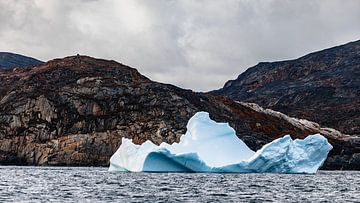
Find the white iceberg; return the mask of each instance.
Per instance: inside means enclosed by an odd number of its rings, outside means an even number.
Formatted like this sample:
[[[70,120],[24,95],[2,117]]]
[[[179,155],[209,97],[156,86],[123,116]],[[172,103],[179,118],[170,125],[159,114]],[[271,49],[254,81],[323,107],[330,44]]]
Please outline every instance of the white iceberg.
[[[319,134],[310,135],[303,140],[298,139],[294,140],[288,135],[273,141],[265,145],[256,152],[252,151],[244,142],[237,137],[235,131],[226,123],[218,123],[210,119],[209,114],[205,112],[198,112],[188,121],[186,134],[182,136],[179,143],[169,144],[163,143],[158,146],[149,141],[147,141],[141,145],[133,144],[131,139],[123,138],[122,143],[118,150],[111,156],[109,171],[154,172],[225,172],[258,173],[268,172],[275,173],[316,173],[326,159],[328,154],[332,147],[328,142],[326,138]]]

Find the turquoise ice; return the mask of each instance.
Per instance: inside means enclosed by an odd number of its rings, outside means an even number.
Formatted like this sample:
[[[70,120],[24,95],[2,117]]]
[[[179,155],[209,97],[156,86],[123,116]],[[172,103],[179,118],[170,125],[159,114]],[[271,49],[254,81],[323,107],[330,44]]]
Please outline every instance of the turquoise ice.
[[[189,121],[187,125],[187,132],[181,138],[179,143],[169,144],[163,142],[160,146],[154,145],[151,141],[147,141],[141,145],[137,145],[133,144],[131,139],[123,138],[121,145],[111,158],[109,171],[154,172],[228,172],[251,173],[307,173],[311,174],[316,173],[326,159],[328,154],[332,147],[328,142],[326,138],[319,134],[311,135],[302,140],[298,139],[293,140],[289,135],[279,138],[265,145],[256,152],[252,151],[243,141],[236,136],[236,132],[226,123],[218,123],[210,119],[208,112],[197,112]]]

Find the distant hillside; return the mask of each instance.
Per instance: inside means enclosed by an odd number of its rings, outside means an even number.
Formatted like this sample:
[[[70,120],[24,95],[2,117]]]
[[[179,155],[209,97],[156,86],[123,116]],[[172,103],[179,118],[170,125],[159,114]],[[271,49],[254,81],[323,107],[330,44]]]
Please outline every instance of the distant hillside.
[[[0,69],[9,69],[17,67],[30,67],[36,65],[42,64],[43,62],[39,60],[29,57],[17,54],[5,52],[0,52]]]
[[[317,124],[311,122],[289,118],[282,114],[260,108],[254,104],[238,103],[224,97],[217,97],[209,94],[193,92],[170,85],[152,81],[142,75],[135,69],[116,62],[83,56],[73,56],[64,58],[52,60],[42,65],[32,68],[9,71],[0,70],[0,164],[35,165],[56,165],[89,166],[108,165],[110,156],[115,152],[121,143],[122,137],[131,138],[136,145],[150,140],[157,144],[178,142],[185,129],[188,119],[198,111],[206,111],[210,113],[211,118],[217,121],[228,122],[234,127],[239,137],[250,147],[255,150],[274,139],[287,134],[291,134],[293,138],[303,138],[309,134],[322,133],[334,147],[324,168],[331,169],[360,169],[360,157],[352,155],[360,154],[360,150],[353,146],[357,144],[357,139],[345,135],[337,131],[323,128]]]
[[[247,102],[253,102],[267,108],[282,112],[293,117],[303,118],[314,121],[324,126],[334,128],[349,134],[360,134],[360,41],[356,41],[350,43],[310,54],[295,60],[260,63],[239,75],[237,79],[226,82],[223,88],[212,92],[213,94],[226,96],[232,99]]]

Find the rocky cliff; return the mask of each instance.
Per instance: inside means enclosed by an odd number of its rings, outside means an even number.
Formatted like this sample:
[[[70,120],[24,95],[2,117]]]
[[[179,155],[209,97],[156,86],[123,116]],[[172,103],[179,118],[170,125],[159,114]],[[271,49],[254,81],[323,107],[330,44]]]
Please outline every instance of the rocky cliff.
[[[343,134],[335,130],[322,128],[317,124],[302,120],[292,119],[282,114],[261,108],[254,104],[235,102],[224,97],[213,96],[209,94],[197,93],[170,85],[154,82],[140,74],[137,70],[116,62],[83,56],[74,56],[61,59],[56,59],[29,69],[0,70],[0,164],[43,165],[72,165],[91,166],[108,165],[110,157],[120,145],[122,137],[132,138],[134,143],[139,144],[149,139],[157,144],[164,142],[177,142],[184,132],[187,121],[197,111],[208,111],[212,118],[218,121],[227,121],[237,131],[237,135],[247,143],[252,149],[256,150],[264,144],[282,135],[291,134],[294,138],[298,137],[302,138],[309,134],[320,132],[325,135],[335,147],[324,168],[339,169],[360,169],[360,151],[357,139]]]
[[[39,60],[29,57],[17,54],[6,52],[0,52],[0,69],[10,69],[18,67],[29,67],[42,64],[43,62]]]
[[[355,134],[360,135],[360,41],[356,41],[350,43],[310,54],[295,60],[284,61],[268,63],[260,63],[239,75],[237,79],[228,81],[222,89],[212,92],[213,94],[226,96],[232,99],[241,101],[258,103],[261,106],[285,113],[290,116],[311,120],[325,126],[337,129],[348,134]]]

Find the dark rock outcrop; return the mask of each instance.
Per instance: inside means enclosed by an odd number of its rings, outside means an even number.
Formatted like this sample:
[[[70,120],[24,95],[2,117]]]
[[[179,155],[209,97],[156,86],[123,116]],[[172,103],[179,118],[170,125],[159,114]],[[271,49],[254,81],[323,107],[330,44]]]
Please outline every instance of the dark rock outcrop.
[[[37,65],[38,65],[45,63],[41,61],[33,58],[17,54],[6,52],[0,52],[0,69],[5,69],[20,68],[31,67]]]
[[[213,94],[226,96],[232,99],[240,101],[257,103],[261,106],[285,113],[290,116],[312,120],[324,126],[334,128],[348,134],[355,134],[360,135],[360,41],[356,41],[350,43],[310,54],[295,60],[284,61],[268,63],[260,63],[239,75],[237,79],[228,81],[222,89],[212,92]]]
[[[172,143],[178,141],[180,137],[185,131],[187,121],[193,114],[199,111],[207,111],[214,120],[228,122],[237,131],[237,135],[247,143],[252,149],[256,150],[264,144],[285,134],[290,134],[294,137],[302,138],[309,134],[320,132],[325,135],[335,147],[325,167],[335,169],[360,169],[359,158],[360,151],[357,147],[357,140],[334,130],[325,129],[314,123],[289,118],[284,115],[261,108],[253,104],[235,102],[224,97],[213,96],[209,94],[197,93],[170,85],[154,82],[140,74],[134,69],[114,61],[102,60],[84,56],[74,56],[61,59],[56,59],[35,67],[27,69],[0,70],[0,139],[0,164],[57,165],[71,165],[92,166],[107,165],[110,157],[117,149],[121,143],[121,137],[132,138],[134,143],[142,143],[146,140],[150,140],[157,144],[164,142]]]

